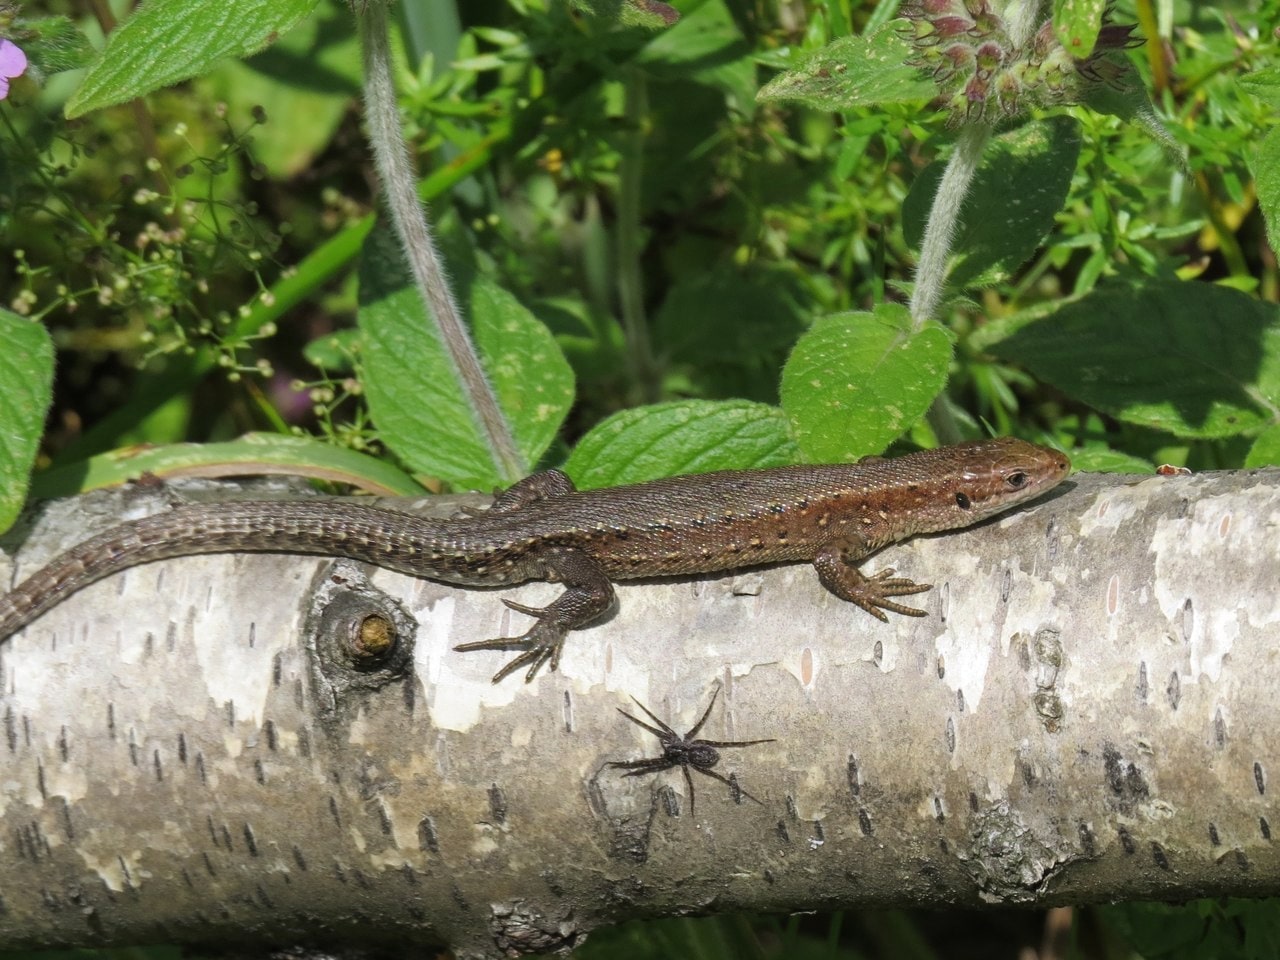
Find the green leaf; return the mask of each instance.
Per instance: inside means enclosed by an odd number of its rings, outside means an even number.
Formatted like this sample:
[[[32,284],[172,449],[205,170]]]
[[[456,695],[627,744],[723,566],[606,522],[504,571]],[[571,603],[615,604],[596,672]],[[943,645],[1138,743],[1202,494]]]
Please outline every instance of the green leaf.
[[[783,100],[797,101],[818,109],[841,110],[887,103],[929,100],[938,93],[933,81],[923,77],[919,70],[904,63],[913,53],[899,32],[902,21],[894,21],[870,35],[843,37],[822,48],[808,58],[797,68],[783,73],[764,86],[757,95],[758,101]]]
[[[369,236],[360,260],[358,317],[365,368],[363,381],[370,413],[382,439],[412,470],[434,476],[463,488],[490,489],[502,482],[475,416],[435,326],[427,318],[422,299],[409,278],[399,248],[387,230],[378,227]]]
[[[1103,447],[1089,447],[1070,451],[1073,471],[1084,473],[1102,473],[1154,475],[1154,467],[1151,461]]]
[[[374,224],[374,214],[368,214],[342,228],[313,249],[293,267],[271,285],[271,305],[258,301],[247,314],[238,316],[233,329],[235,337],[259,331],[264,323],[282,316],[344,270],[358,256]],[[70,462],[118,445],[117,439],[131,431],[138,422],[174,396],[189,391],[191,383],[214,367],[217,352],[205,349],[190,357],[172,356],[164,369],[148,378],[145,388],[111,411],[60,451],[56,458],[61,462]],[[510,124],[498,122],[484,139],[420,181],[418,187],[419,196],[425,203],[443,195],[488,162],[496,146],[511,136]]]
[[[273,0],[267,4],[258,0],[148,0],[109,36],[105,49],[65,108],[70,119],[100,108],[125,101],[204,73],[224,57],[245,57],[266,47],[310,13],[319,0]]]
[[[671,28],[656,34],[636,55],[635,62],[666,71],[668,76],[689,76],[706,69],[717,61],[749,56],[751,52],[723,0],[706,0]]]
[[[660,80],[688,78],[720,89],[731,96],[736,108],[748,115],[754,110],[754,98],[758,88],[752,51],[723,0],[709,0],[685,14],[672,28],[657,33],[636,56],[635,62],[645,65],[647,73]]]
[[[1239,79],[1239,83],[1244,89],[1274,106],[1280,106],[1280,67],[1273,66],[1254,71],[1243,75]]]
[[[1053,22],[1055,34],[1067,53],[1077,60],[1085,59],[1092,53],[1100,32],[1108,0],[1054,0]]]
[[[998,356],[1019,363],[1073,397],[1122,420],[1189,438],[1220,438],[1249,433],[1270,424],[1280,400],[1280,309],[1228,288],[1204,283],[1167,281],[1108,285],[1020,327],[988,348]]]
[[[518,449],[530,463],[536,463],[551,445],[574,400],[574,374],[550,330],[509,292],[486,279],[479,279],[471,288],[470,312],[476,344],[484,367],[496,392],[500,406],[510,422]]]
[[[344,375],[353,371],[355,358],[359,349],[361,336],[359,330],[347,328],[335,331],[311,341],[303,348],[303,356],[310,364],[327,373]]]
[[[1081,102],[1095,112],[1115,116],[1123,120],[1134,123],[1145,131],[1163,150],[1167,158],[1189,176],[1193,174],[1188,161],[1186,148],[1177,140],[1156,114],[1146,90],[1136,78],[1131,69],[1127,69],[1124,79],[1115,83],[1090,83],[1085,85]]]
[[[897,304],[879,304],[873,313],[842,313],[820,320],[799,340],[784,369],[781,386],[782,406],[788,415],[805,459],[812,462],[849,462],[880,451],[911,427],[925,412],[945,385],[952,349],[950,337],[940,326],[931,323],[913,334],[907,309]]]
[[[1054,225],[1054,219],[1065,203],[1081,146],[1078,121],[1064,116],[1024,125],[991,140],[962,207],[961,225],[953,242],[953,265],[947,282],[955,287],[984,286],[1005,280],[1033,254]],[[926,221],[945,163],[936,161],[917,177],[903,205],[903,229],[906,242],[918,250]]]
[[[369,494],[412,496],[424,494],[424,489],[401,471],[373,457],[312,438],[265,433],[251,433],[233,441],[214,443],[185,443],[146,447],[129,447],[42,472],[33,479],[33,494],[42,498],[67,496],[139,479],[144,474],[162,478],[282,475],[300,476],[353,486]]]
[[[1024,327],[1052,315],[1067,303],[1078,302],[1079,295],[1058,300],[1040,301],[1032,304],[1016,313],[990,318],[966,336],[966,345],[972,350],[978,352],[988,352],[997,343],[1011,336]]]
[[[95,51],[89,41],[67,17],[54,16],[27,21],[19,21],[17,25],[23,32],[22,48],[38,71],[45,76],[68,70],[83,68],[92,61]],[[25,37],[29,32],[31,39]]]
[[[433,323],[429,322],[417,289],[411,284],[399,247],[389,230],[377,229],[370,235],[361,259],[359,327],[362,333],[365,392],[380,438],[412,469],[461,488],[491,489],[505,480],[498,472],[469,400]],[[522,454],[535,463],[551,442],[573,399],[573,374],[549,331],[511,295],[482,279],[470,288],[469,311],[478,352]]]
[[[702,473],[722,469],[754,469],[795,463],[799,452],[790,436],[786,416],[777,407],[740,400],[728,401],[687,400],[630,409],[611,416],[589,431],[577,445],[563,468],[581,489],[640,482],[680,474]]]
[[[1259,204],[1265,221],[1268,238],[1273,251],[1280,251],[1280,127],[1273,127],[1264,137],[1249,157],[1250,163],[1255,180]]]
[[[317,154],[327,146],[361,88],[361,70],[358,38],[351,26],[351,12],[344,7],[330,6],[319,11],[268,49],[244,61],[227,60],[209,74],[207,88],[214,98],[227,104],[229,121],[236,127],[248,127],[256,107],[265,111],[269,124],[254,139],[253,154],[277,179],[289,179],[309,168]]]
[[[1199,960],[1210,957],[1216,960],[1270,960],[1280,952],[1280,901],[1274,898],[1266,899],[1218,898],[1176,904],[1136,902],[1101,906],[1098,911],[1105,924],[1121,932],[1134,949],[1130,954],[1152,960]],[[1116,944],[1118,954],[1127,953]]]
[[[1206,922],[1197,904],[1175,905],[1159,903],[1128,903],[1104,905],[1098,909],[1108,925],[1120,930],[1128,942],[1141,949],[1141,956],[1148,958],[1186,958],[1208,956],[1219,957],[1217,952],[1200,952],[1206,947],[1205,940],[1209,933]]]
[[[720,264],[678,280],[668,292],[654,318],[655,343],[674,365],[696,371],[695,378],[711,396],[732,396],[772,403],[777,401],[778,373],[789,351],[808,322],[812,298],[791,271],[757,262],[744,266]]]
[[[1244,461],[1244,467],[1250,469],[1271,466],[1280,466],[1280,425],[1273,425],[1261,433],[1254,441]]]
[[[25,500],[31,471],[43,432],[45,417],[52,399],[54,356],[52,341],[42,324],[0,309],[0,531],[7,530],[16,518]]]

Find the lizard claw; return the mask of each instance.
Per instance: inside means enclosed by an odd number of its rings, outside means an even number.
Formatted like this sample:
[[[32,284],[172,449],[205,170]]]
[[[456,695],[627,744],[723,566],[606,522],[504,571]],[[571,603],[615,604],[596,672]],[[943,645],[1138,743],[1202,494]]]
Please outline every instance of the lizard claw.
[[[511,674],[522,668],[527,664],[529,668],[525,678],[525,683],[530,683],[544,664],[548,665],[551,672],[557,670],[561,647],[558,643],[554,646],[535,646],[511,660],[493,675],[491,682],[497,684]]]
[[[503,603],[510,608],[519,612],[541,620],[546,608],[528,606],[509,599],[504,598]]]

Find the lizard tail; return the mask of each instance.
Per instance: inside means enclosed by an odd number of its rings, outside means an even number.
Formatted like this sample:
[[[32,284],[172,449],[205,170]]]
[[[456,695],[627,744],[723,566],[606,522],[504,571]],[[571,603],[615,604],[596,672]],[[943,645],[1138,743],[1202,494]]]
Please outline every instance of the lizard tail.
[[[216,512],[203,505],[191,504],[114,527],[66,551],[0,599],[0,641],[12,635],[79,590],[125,568],[173,557],[214,553],[257,552],[336,555],[420,576],[433,576],[433,566],[442,562],[439,545],[446,522],[416,517],[409,514],[353,504],[306,501],[245,501],[219,504]]]

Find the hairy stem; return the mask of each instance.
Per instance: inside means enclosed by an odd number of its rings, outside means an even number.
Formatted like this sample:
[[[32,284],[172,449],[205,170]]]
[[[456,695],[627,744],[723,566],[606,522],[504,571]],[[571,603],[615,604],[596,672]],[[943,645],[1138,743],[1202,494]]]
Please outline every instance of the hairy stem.
[[[913,292],[909,308],[915,330],[920,330],[936,313],[944,290],[948,264],[961,210],[992,129],[991,123],[980,120],[962,128],[937,189],[924,232]],[[1018,48],[1028,43],[1041,24],[1043,0],[1012,0],[1004,10],[1012,46]],[[935,398],[926,418],[941,443],[953,443],[962,439],[962,430],[946,397]]]
[[[526,474],[528,468],[517,448],[510,429],[477,356],[441,264],[425,214],[417,196],[413,169],[401,132],[391,71],[386,4],[372,3],[358,15],[364,62],[365,109],[370,141],[389,210],[408,263],[430,317],[436,323],[492,455],[499,475],[510,482]]]
[[[914,329],[918,331],[936,312],[944,287],[952,242],[963,203],[992,129],[988,123],[980,122],[963,126],[938,186],[923,236],[910,309]]]
[[[1043,0],[1012,0],[1005,11],[1006,26],[1011,46],[1014,50],[1026,48],[1049,15]]]

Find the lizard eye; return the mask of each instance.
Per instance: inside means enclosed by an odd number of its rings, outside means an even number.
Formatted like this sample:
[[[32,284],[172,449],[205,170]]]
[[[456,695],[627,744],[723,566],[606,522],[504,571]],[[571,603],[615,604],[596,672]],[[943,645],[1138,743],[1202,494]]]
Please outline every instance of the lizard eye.
[[[964,492],[957,492],[955,496],[957,505],[963,510],[968,510],[971,506],[970,498]]]
[[[1028,475],[1022,471],[1016,471],[1006,476],[1006,483],[1015,490],[1023,488],[1028,482]]]

